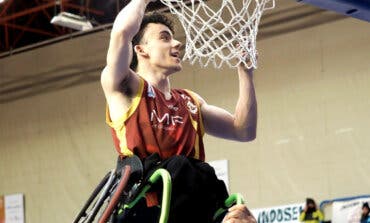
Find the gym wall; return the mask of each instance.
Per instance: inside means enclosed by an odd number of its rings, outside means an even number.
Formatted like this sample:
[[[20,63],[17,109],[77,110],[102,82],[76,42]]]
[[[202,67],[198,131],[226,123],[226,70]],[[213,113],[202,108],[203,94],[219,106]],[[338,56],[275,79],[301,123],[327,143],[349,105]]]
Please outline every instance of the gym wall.
[[[280,26],[282,32],[273,32],[258,41],[259,57],[259,66],[254,75],[258,102],[258,123],[257,140],[247,143],[232,142],[205,136],[206,160],[229,159],[230,191],[243,193],[249,207],[254,208],[301,202],[308,196],[313,197],[318,201],[338,197],[369,194],[370,182],[369,172],[370,144],[368,133],[370,122],[370,87],[370,24],[349,17],[301,29],[287,30]],[[0,194],[24,193],[26,202],[26,221],[30,223],[51,222],[60,223],[71,222],[103,175],[115,166],[116,156],[109,130],[105,123],[105,101],[99,80],[100,72],[104,66],[109,34],[108,30],[0,59]],[[226,68],[218,70],[212,68],[202,69],[197,65],[191,66],[185,61],[183,72],[173,75],[172,87],[189,88],[200,94],[208,103],[233,111],[238,95],[237,71]]]

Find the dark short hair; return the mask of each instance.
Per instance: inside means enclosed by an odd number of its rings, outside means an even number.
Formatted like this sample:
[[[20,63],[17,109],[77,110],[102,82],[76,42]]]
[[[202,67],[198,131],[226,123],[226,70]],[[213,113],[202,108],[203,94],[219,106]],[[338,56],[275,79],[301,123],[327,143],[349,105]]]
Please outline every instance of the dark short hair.
[[[311,204],[315,205],[315,203],[314,199],[310,198],[306,198],[306,204],[309,205],[307,204]]]
[[[134,49],[134,47],[140,43],[144,35],[146,27],[151,23],[160,24],[162,24],[166,26],[170,29],[173,34],[174,30],[173,23],[168,17],[163,14],[157,13],[158,12],[154,12],[145,15],[140,26],[139,32],[135,35],[132,41],[133,53],[132,61],[131,62],[130,67],[133,71],[137,69],[138,62],[137,55]]]
[[[370,203],[367,202],[363,203],[363,204],[362,208],[366,208],[370,210],[369,204]]]

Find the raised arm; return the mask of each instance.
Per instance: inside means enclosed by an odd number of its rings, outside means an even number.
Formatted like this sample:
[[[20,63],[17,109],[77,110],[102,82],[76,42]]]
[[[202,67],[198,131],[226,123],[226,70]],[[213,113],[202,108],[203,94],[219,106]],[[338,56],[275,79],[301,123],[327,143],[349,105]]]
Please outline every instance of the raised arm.
[[[110,110],[110,114],[112,119],[118,118],[130,105],[130,99],[138,90],[139,80],[136,74],[130,69],[130,65],[132,58],[132,39],[139,30],[141,22],[143,18],[147,4],[153,0],[133,0],[119,12],[115,20],[111,31],[108,51],[107,55],[106,66],[102,72],[101,78],[101,82]]]
[[[248,69],[242,65],[238,66],[239,84],[239,95],[234,114],[232,114],[223,109],[208,104],[203,100],[201,98],[201,110],[203,117],[206,134],[207,133],[214,136],[237,141],[249,141],[254,140],[256,136],[257,118],[257,106],[254,86],[253,81],[253,69]]]

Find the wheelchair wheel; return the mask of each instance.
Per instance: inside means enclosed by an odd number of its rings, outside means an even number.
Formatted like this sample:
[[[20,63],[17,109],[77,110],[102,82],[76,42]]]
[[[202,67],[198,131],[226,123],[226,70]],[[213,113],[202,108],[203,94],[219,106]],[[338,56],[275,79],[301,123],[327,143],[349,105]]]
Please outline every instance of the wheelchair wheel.
[[[109,196],[113,186],[114,186],[115,182],[117,176],[115,170],[111,170],[113,171],[108,172],[101,181],[91,194],[90,196],[84,205],[82,209],[76,217],[73,223],[92,223],[94,220],[100,209]]]
[[[122,160],[118,160],[116,169],[109,172],[101,181],[92,193],[75,219],[72,223],[110,223],[117,222],[117,216],[122,217],[118,222],[126,222],[128,216],[132,213],[136,212],[136,208],[141,208],[135,205],[144,199],[146,194],[156,182],[162,180],[162,201],[160,206],[158,215],[160,223],[166,223],[168,218],[171,193],[171,178],[169,173],[163,169],[157,169],[147,180],[143,181],[143,167],[141,161],[136,157],[129,157]]]
[[[113,212],[117,206],[119,202],[123,199],[124,190],[125,190],[129,180],[131,173],[131,167],[129,166],[124,166],[121,171],[121,178],[118,183],[114,190],[115,191],[110,194],[112,194],[106,207],[99,220],[99,223],[107,223]]]

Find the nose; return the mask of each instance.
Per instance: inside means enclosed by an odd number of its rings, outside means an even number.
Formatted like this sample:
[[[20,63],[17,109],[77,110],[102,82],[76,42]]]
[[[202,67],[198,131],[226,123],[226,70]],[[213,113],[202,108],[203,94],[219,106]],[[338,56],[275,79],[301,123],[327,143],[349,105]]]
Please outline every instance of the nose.
[[[183,44],[179,41],[175,39],[172,41],[174,41],[173,45],[176,49],[180,49],[182,45]]]

